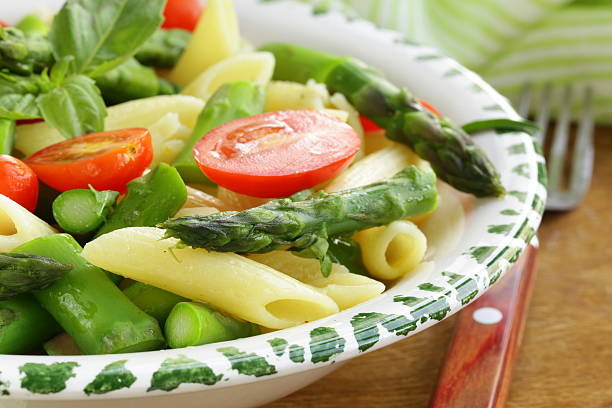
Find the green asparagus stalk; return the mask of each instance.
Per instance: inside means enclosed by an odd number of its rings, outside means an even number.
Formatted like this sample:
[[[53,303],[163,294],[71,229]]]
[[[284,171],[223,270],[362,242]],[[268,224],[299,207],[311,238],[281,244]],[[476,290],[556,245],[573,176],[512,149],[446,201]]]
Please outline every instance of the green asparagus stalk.
[[[22,294],[49,287],[72,269],[72,266],[60,263],[50,258],[35,255],[15,253],[8,254],[0,254],[0,300],[5,300]]]
[[[359,243],[351,238],[343,237],[337,237],[329,240],[329,253],[333,262],[344,266],[352,273],[367,276],[369,275],[362,261],[362,252]]]
[[[191,33],[185,30],[179,29],[158,29],[141,47],[136,53],[135,57],[141,64],[158,68],[170,68],[174,67],[187,46],[191,38]]]
[[[176,304],[169,315],[165,325],[165,332],[168,344],[172,348],[179,348],[191,346],[195,346],[236,339],[260,334],[260,330],[259,326],[249,322],[240,321],[217,311],[204,304],[192,302],[183,302]]]
[[[186,298],[153,286],[148,285],[141,282],[135,282],[123,290],[123,293],[137,306],[146,313],[158,320],[162,328],[173,307],[178,303],[188,301]]]
[[[47,354],[51,356],[79,355],[83,354],[82,352],[74,340],[66,333],[61,333],[43,344],[43,347]]]
[[[61,332],[61,328],[51,315],[43,308],[40,305],[32,295],[22,295],[8,300],[0,301],[0,354],[22,354],[30,352],[44,342]]]
[[[96,237],[120,228],[143,226],[153,226],[166,220],[177,212],[187,200],[187,191],[185,185],[177,171],[172,167],[162,163],[147,175],[131,181],[128,185],[126,195],[106,222],[98,232]]]
[[[425,109],[408,89],[397,87],[384,78],[382,74],[358,60],[352,58],[340,57],[288,44],[268,44],[261,49],[275,54],[276,63],[274,79],[303,82],[311,78],[327,85],[330,91],[344,94],[360,113],[373,121],[386,130],[386,137],[410,147],[421,157],[429,162],[439,178],[447,182],[458,189],[479,196],[502,196],[505,191],[501,184],[499,175],[485,153],[475,145],[467,133],[455,125],[447,118],[440,119]]]
[[[53,60],[52,48],[50,43],[46,38],[35,36],[28,37],[19,29],[12,27],[0,28],[0,69],[4,68],[15,74],[22,75],[29,75],[33,73],[38,73],[52,64]]]
[[[79,189],[69,190],[59,195],[53,202],[52,207],[55,220],[64,231],[76,234],[87,234],[96,231],[106,220],[110,212],[111,207],[114,205],[119,193],[115,191],[99,191],[92,188],[88,189]]]
[[[4,119],[0,119],[0,154],[4,154],[9,155],[12,153],[14,142],[15,137],[16,125],[14,120]]]
[[[330,273],[332,261],[328,253],[328,237],[349,235],[357,231],[428,212],[435,208],[437,201],[436,177],[433,172],[410,166],[388,180],[349,190],[328,194],[322,193],[313,199],[295,202],[290,199],[278,199],[241,212],[230,211],[204,216],[189,216],[163,222],[160,226],[166,229],[166,236],[178,238],[186,245],[220,252],[259,253],[268,252],[285,246],[303,256],[319,259],[325,277]]]
[[[100,76],[94,78],[103,98],[107,105],[112,105],[136,99],[145,98],[163,94],[176,93],[176,89],[167,81],[160,79],[152,68],[141,65],[136,59],[131,58],[116,68]]]
[[[34,296],[74,340],[85,354],[99,354],[144,351],[160,349],[164,344],[164,339],[157,321],[140,310],[111,282],[102,270],[86,262],[79,254],[83,250],[69,234],[54,234],[35,239],[16,248],[15,252],[33,254],[53,258],[59,262],[73,265],[73,269],[57,282],[48,288],[34,292]]]
[[[15,25],[17,29],[21,30],[26,37],[30,37],[34,36],[41,37],[46,37],[51,27],[41,19],[41,18],[34,14],[31,14],[26,16]]]
[[[211,130],[229,121],[262,113],[265,105],[265,93],[263,87],[253,82],[243,81],[237,81],[224,84],[212,95],[200,114],[195,127],[185,146],[178,156],[173,164],[187,183],[212,183],[201,171],[195,161],[192,151],[195,145]]]

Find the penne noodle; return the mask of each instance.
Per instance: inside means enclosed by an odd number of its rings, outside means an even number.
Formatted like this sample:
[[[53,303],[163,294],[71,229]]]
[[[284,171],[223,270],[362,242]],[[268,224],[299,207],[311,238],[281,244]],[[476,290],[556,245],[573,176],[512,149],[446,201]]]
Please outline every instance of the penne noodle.
[[[272,112],[284,110],[307,109],[313,109],[322,110],[329,106],[329,94],[325,86],[309,79],[306,85],[294,82],[282,81],[273,81],[268,85],[267,90],[265,112]]]
[[[8,252],[22,244],[36,238],[55,233],[56,232],[53,228],[17,203],[0,193],[0,252]]]
[[[179,248],[177,239],[164,239],[164,230],[150,227],[140,227],[116,230],[103,235],[87,244],[81,255],[91,263],[119,275],[161,288],[193,300],[207,303],[245,320],[270,328],[279,329],[290,327],[327,316],[338,311],[338,307],[332,299],[314,288],[267,266],[236,254],[211,252],[201,249]],[[139,262],[126,262],[127,259],[137,259]]]
[[[395,143],[386,137],[386,131],[381,129],[380,130],[376,130],[365,132],[364,139],[365,141],[364,146],[365,154],[368,155],[372,154],[384,148],[394,145]]]
[[[190,186],[186,186],[188,195],[186,203],[183,206],[183,208],[208,207],[212,207],[222,211],[234,210],[235,208],[219,198],[198,189],[194,188]]]
[[[262,198],[250,196],[234,192],[230,190],[223,187],[218,187],[217,197],[231,207],[239,211],[259,206],[271,200],[272,199],[266,198]]]
[[[204,101],[207,101],[215,91],[219,89],[223,84],[234,81],[252,81],[260,84],[264,86],[268,84],[273,74],[275,62],[274,57],[271,53],[265,52],[252,52],[239,54],[223,60],[212,66],[202,73],[180,92],[185,95],[190,95],[199,98]]]
[[[356,233],[354,239],[361,244],[363,261],[371,276],[377,279],[388,280],[397,279],[409,273],[423,260],[427,247],[427,238],[416,225],[409,221],[396,221],[386,226],[372,228]]]
[[[204,105],[200,99],[184,95],[163,95],[149,98],[138,99],[113,106],[107,109],[108,115],[105,120],[105,130],[109,130],[139,127],[149,128],[169,113],[176,113],[181,126],[185,127],[189,131],[177,134],[182,138],[186,139],[194,126],[198,116]],[[65,140],[58,131],[44,122],[29,124],[17,126],[15,142],[15,148],[25,155],[28,156],[48,146]],[[175,137],[174,133],[172,137],[159,135],[160,139],[167,140]]]
[[[354,108],[343,94],[339,93],[334,93],[329,99],[330,105],[336,109],[343,111],[347,113],[347,119],[345,120],[357,133],[360,137],[362,144],[360,150],[356,156],[355,160],[360,160],[365,154],[365,143],[363,127],[362,127],[358,111]]]
[[[174,218],[178,218],[186,216],[202,215],[202,216],[214,214],[220,211],[216,208],[203,206],[205,207],[200,207],[182,208],[175,214]]]
[[[214,64],[238,53],[243,44],[240,36],[237,17],[231,0],[209,0],[199,21],[193,33],[192,38],[183,54],[169,75],[170,80],[181,85],[187,85],[206,69]]]
[[[349,308],[377,296],[385,290],[385,284],[368,277],[351,273],[343,265],[333,264],[331,274],[327,277],[322,277],[319,261],[297,256],[288,251],[274,251],[266,254],[253,254],[248,257],[260,263],[267,265],[300,281],[315,287],[333,299],[341,310]]]
[[[421,167],[429,165],[408,148],[399,144],[393,144],[393,145],[382,149],[377,152],[367,156],[355,163],[331,182],[324,190],[328,192],[334,192],[354,188],[381,181],[394,175],[410,165],[416,165]]]

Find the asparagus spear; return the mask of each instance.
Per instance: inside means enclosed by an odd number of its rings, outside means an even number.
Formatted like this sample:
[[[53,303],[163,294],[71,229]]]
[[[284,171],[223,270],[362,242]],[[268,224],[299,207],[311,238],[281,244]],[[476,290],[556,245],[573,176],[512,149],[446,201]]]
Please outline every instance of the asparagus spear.
[[[136,59],[131,58],[116,68],[100,76],[94,78],[99,89],[107,105],[112,105],[132,100],[137,99],[155,96],[161,94],[176,93],[177,88],[173,87],[169,82],[158,77],[153,69],[140,64]]]
[[[85,354],[98,354],[143,351],[160,349],[165,342],[157,321],[140,310],[111,282],[102,270],[86,262],[79,254],[83,250],[69,234],[54,234],[35,239],[16,248],[15,252],[28,253],[50,257],[60,262],[73,265],[73,269],[52,286],[35,292],[34,296],[75,341]],[[21,335],[28,336],[27,330]]]
[[[262,86],[253,82],[243,81],[235,81],[223,85],[214,93],[206,104],[199,116],[193,131],[185,146],[173,163],[185,181],[192,183],[212,183],[202,172],[196,164],[192,151],[194,147],[202,137],[211,130],[229,121],[262,113],[265,105],[265,93]]]
[[[15,121],[7,119],[0,119],[0,154],[5,154],[9,155],[12,153],[14,142],[16,127]]]
[[[499,175],[485,153],[474,144],[468,134],[445,118],[440,119],[428,112],[408,90],[398,88],[387,80],[381,74],[357,59],[336,56],[288,44],[268,44],[261,49],[275,54],[276,63],[274,79],[305,82],[310,78],[326,84],[330,91],[344,94],[360,113],[373,121],[386,130],[387,138],[411,147],[420,157],[430,162],[438,177],[460,190],[479,196],[502,196],[505,191],[500,181]]]
[[[362,187],[330,194],[321,193],[313,199],[295,202],[290,199],[278,199],[241,212],[230,211],[204,216],[189,216],[167,221],[159,225],[166,230],[166,236],[178,238],[187,246],[222,252],[253,253],[264,253],[286,246],[304,256],[320,259],[323,274],[327,276],[331,270],[332,261],[328,254],[328,237],[348,235],[360,230],[389,223],[393,221],[428,212],[435,208],[437,201],[436,177],[432,172],[410,166],[386,181],[372,184]]]
[[[128,183],[126,195],[106,222],[98,232],[96,236],[121,228],[141,226],[152,226],[167,219],[175,214],[183,205],[187,198],[187,191],[185,185],[177,171],[171,166],[162,163],[150,173]]]
[[[87,234],[96,230],[102,225],[109,215],[111,207],[114,205],[119,193],[115,191],[97,191],[92,188],[90,189],[75,189],[64,192],[57,197],[53,202],[52,206],[54,218],[62,229],[67,232],[77,234]]]
[[[221,313],[204,304],[192,302],[182,302],[175,305],[169,316],[165,325],[165,332],[168,344],[172,348],[179,348],[191,346],[195,346],[236,339],[260,334],[260,327],[250,322],[241,321]]]
[[[52,64],[53,60],[52,48],[50,42],[45,38],[37,36],[32,36],[28,37],[19,29],[12,27],[0,28],[0,68],[6,68],[11,72],[20,75],[28,75],[41,72],[44,68],[48,67]]]
[[[140,48],[136,53],[135,57],[141,64],[158,68],[170,68],[174,67],[187,46],[191,38],[191,33],[185,30],[179,29],[158,29]]]
[[[51,315],[43,308],[40,305],[32,295],[22,295],[8,300],[0,301],[0,354],[23,354],[31,351],[60,332],[61,328]]]
[[[145,284],[141,282],[135,282],[123,290],[123,293],[137,306],[146,313],[158,320],[161,326],[163,326],[173,307],[180,302],[189,301],[186,298],[153,286]]]
[[[15,253],[8,254],[0,254],[0,300],[5,300],[16,296],[22,294],[49,287],[72,269],[72,265],[66,265],[49,258],[35,255]]]

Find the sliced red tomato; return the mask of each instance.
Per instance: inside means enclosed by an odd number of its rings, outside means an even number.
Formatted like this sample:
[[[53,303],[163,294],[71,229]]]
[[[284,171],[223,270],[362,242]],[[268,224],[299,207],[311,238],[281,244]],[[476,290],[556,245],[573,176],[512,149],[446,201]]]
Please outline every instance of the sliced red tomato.
[[[379,126],[374,122],[362,115],[360,115],[359,118],[364,132],[369,132],[376,131],[381,129],[381,127]]]
[[[376,131],[382,129],[377,124],[364,116],[360,115],[359,118],[364,131],[365,132],[369,132]],[[432,113],[439,118],[442,118],[442,116],[437,109],[432,106],[428,103],[424,101],[419,99],[419,103],[426,109]]]
[[[8,197],[22,206],[32,212],[35,210],[38,198],[39,186],[37,176],[28,166],[21,161],[9,155],[0,155],[0,193]]]
[[[10,27],[8,26],[10,25],[5,22],[1,20],[0,21],[0,27]]]
[[[168,0],[163,13],[165,18],[164,22],[162,24],[162,28],[180,28],[193,32],[203,10],[203,6],[199,0]]]
[[[151,162],[153,155],[153,150],[151,136],[148,130],[143,128],[134,128],[95,133],[64,141],[50,146],[30,156],[26,161],[42,181],[56,190],[63,191],[91,186],[98,190],[112,190],[124,192],[128,182],[141,175]]]
[[[229,122],[209,132],[194,148],[194,156],[200,168],[211,180],[224,187],[236,192],[256,197],[285,197],[331,179],[348,166],[360,148],[360,138],[352,128],[342,121],[323,112],[312,110],[288,110],[262,114]]]

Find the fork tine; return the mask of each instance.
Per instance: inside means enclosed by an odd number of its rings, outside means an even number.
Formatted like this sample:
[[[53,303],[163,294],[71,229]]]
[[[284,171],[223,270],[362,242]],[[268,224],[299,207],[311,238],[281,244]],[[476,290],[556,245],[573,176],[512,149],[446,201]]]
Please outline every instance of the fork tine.
[[[540,130],[535,136],[537,142],[543,147],[545,140],[549,124],[552,96],[552,86],[549,84],[547,84],[543,87],[539,103],[539,110],[537,114],[536,122]]]
[[[575,203],[579,201],[589,188],[592,176],[594,157],[593,132],[593,113],[592,109],[593,101],[593,93],[591,87],[585,88],[584,102],[584,106],[578,127],[572,160],[572,166],[570,178],[570,187],[569,194]]]
[[[548,170],[549,181],[548,186],[549,191],[554,192],[558,192],[559,190],[563,173],[565,158],[567,150],[571,118],[571,105],[572,89],[569,84],[564,90],[561,102],[561,108],[554,135],[554,139],[551,146]]]
[[[523,87],[520,94],[518,108],[518,112],[521,117],[526,118],[528,116],[531,104],[533,93],[533,88],[530,83],[526,83]]]

